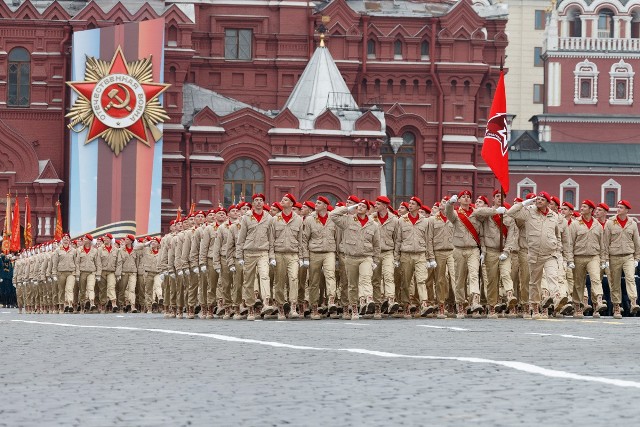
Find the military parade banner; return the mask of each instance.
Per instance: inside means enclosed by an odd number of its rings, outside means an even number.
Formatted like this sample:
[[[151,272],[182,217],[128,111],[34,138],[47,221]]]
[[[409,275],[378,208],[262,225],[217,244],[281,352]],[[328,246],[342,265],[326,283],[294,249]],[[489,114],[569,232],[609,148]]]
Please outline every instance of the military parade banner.
[[[164,52],[164,18],[103,28],[77,32],[73,35],[72,66],[72,81],[67,83],[72,89],[72,106],[68,114],[70,133],[69,231],[72,236],[89,232],[101,234],[108,232],[120,236],[130,233],[137,235],[160,233],[162,146],[162,124],[168,117],[162,106],[162,94],[169,85],[163,84]]]

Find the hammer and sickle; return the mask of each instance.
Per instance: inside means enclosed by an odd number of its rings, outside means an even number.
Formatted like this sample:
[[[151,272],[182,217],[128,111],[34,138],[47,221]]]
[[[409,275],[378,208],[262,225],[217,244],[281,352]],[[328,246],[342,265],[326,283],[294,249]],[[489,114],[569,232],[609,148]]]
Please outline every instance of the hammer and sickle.
[[[107,111],[111,108],[121,109],[123,108],[130,112],[132,111],[131,107],[129,106],[131,95],[130,93],[124,85],[118,83],[117,86],[121,88],[125,92],[126,96],[124,100],[120,97],[120,93],[118,89],[114,88],[109,91],[107,95],[111,100],[105,108],[105,111]],[[114,100],[119,102],[119,104],[115,104]]]

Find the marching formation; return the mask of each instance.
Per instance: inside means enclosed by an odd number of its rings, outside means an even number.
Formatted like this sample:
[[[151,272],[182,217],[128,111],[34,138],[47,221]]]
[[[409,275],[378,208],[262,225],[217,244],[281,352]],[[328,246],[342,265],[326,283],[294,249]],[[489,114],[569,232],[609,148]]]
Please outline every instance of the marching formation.
[[[584,199],[576,213],[573,206],[543,191],[515,201],[513,207],[503,201],[503,194],[496,189],[490,199],[483,195],[474,200],[468,190],[426,206],[415,196],[395,209],[385,195],[371,201],[352,196],[333,207],[325,196],[301,204],[292,193],[267,206],[264,194],[254,194],[251,201],[196,213],[170,223],[170,232],[161,238],[129,236],[116,240],[109,233],[96,239],[88,233],[75,241],[65,234],[60,241],[22,251],[14,261],[14,281],[20,311],[46,313],[164,312],[166,318],[244,319],[275,318],[280,320],[336,318],[431,317],[511,317],[584,316],[589,310],[596,318],[610,310],[603,298],[602,276],[608,277],[614,318],[621,317],[623,274],[632,314],[639,310],[634,276],[640,257],[640,238],[636,221],[627,216],[632,206],[624,199],[617,203],[615,215],[608,217],[611,207]],[[588,303],[587,275],[590,280],[592,308]]]

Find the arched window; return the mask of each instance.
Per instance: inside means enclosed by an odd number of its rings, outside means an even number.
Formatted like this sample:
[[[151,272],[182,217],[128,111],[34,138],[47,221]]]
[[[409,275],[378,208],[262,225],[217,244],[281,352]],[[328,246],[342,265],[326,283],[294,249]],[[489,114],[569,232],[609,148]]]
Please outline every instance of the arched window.
[[[579,198],[579,184],[575,181],[570,178],[561,183],[560,186],[561,202],[568,202],[575,206]]]
[[[376,44],[374,40],[370,38],[367,43],[367,58],[370,59],[375,59],[376,57]]]
[[[421,59],[424,60],[429,59],[429,42],[425,40],[421,42],[420,51],[421,49]]]
[[[243,157],[238,159],[226,167],[224,174],[224,204],[227,206],[233,203],[238,203],[243,196],[246,201],[250,201],[253,194],[264,192],[264,173],[262,167],[250,158]]]
[[[403,59],[403,50],[402,41],[397,39],[394,43],[394,59],[399,60]]]
[[[30,104],[30,54],[25,48],[17,47],[10,51],[8,58],[8,90],[7,105],[14,107],[28,107]]]
[[[518,197],[525,199],[528,194],[537,192],[537,185],[534,181],[527,177],[517,183],[517,189]]]
[[[609,179],[609,180],[603,183],[601,187],[601,199],[611,207],[616,207],[617,201],[621,199],[621,185],[613,179]]]
[[[168,27],[167,36],[167,46],[172,47],[176,47],[178,44],[178,31],[176,27],[177,26],[172,25]]]
[[[598,83],[598,72],[596,64],[586,59],[584,61],[577,64],[574,71],[574,104],[596,104],[598,99],[597,95]]]
[[[566,13],[569,18],[569,37],[582,37],[582,20],[580,11],[577,9]]]
[[[613,64],[610,71],[610,104],[623,105],[633,105],[633,78],[634,74],[631,64],[627,63],[622,59],[618,62]]]
[[[410,197],[414,195],[414,182],[415,168],[414,161],[416,149],[415,146],[416,138],[413,132],[408,131],[403,133],[401,138],[396,137],[388,138],[381,148],[382,157],[385,164],[384,169],[387,194],[394,206],[404,201],[408,201]]]
[[[598,17],[598,38],[614,38],[614,27],[613,20],[614,12],[610,9],[604,8],[599,11]]]

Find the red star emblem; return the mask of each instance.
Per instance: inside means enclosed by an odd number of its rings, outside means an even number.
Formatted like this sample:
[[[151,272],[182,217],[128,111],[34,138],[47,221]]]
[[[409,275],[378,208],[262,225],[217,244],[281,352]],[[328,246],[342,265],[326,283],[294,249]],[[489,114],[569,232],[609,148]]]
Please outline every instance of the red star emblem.
[[[168,88],[169,84],[138,81],[131,76],[131,72],[124,57],[122,50],[118,47],[112,60],[107,76],[97,81],[68,82],[69,86],[80,96],[86,99],[91,105],[94,114],[90,121],[86,144],[99,137],[112,128],[129,130],[132,135],[143,143],[148,144],[147,126],[145,122],[144,111],[148,103],[157,97]]]

